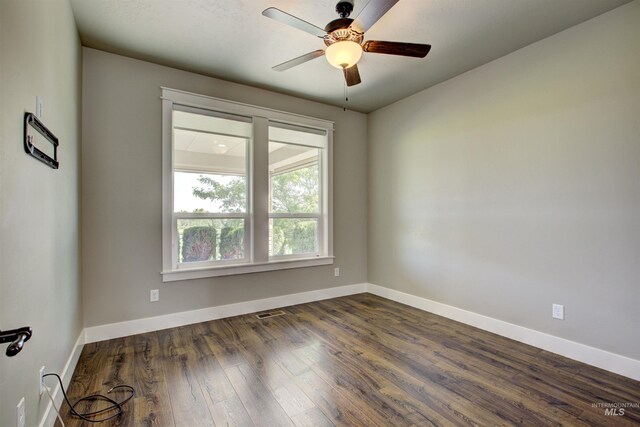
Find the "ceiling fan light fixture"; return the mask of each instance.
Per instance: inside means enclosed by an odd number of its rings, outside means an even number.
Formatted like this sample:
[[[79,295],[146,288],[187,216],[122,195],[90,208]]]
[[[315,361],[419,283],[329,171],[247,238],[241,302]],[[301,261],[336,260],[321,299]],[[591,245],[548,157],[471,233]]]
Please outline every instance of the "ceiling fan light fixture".
[[[333,66],[340,69],[348,68],[356,64],[361,58],[363,51],[362,46],[358,43],[348,40],[339,41],[327,47],[325,54],[328,62]]]

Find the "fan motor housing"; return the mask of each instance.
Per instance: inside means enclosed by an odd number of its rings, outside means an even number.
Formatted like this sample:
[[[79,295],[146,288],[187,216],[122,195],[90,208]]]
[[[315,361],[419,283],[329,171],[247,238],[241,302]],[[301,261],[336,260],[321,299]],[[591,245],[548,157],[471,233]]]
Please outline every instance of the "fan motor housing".
[[[349,27],[353,21],[353,19],[347,18],[339,18],[330,22],[326,25],[324,29],[327,33],[331,33],[336,30],[341,29],[345,29]]]
[[[332,31],[324,38],[324,42],[327,47],[337,42],[342,41],[352,41],[362,45],[364,35],[350,28],[341,28]]]

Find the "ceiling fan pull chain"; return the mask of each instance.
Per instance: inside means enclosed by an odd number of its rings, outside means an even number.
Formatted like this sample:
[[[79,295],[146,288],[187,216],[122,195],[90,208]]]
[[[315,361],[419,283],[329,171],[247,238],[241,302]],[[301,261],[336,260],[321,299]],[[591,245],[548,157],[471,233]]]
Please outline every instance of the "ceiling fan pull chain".
[[[346,107],[348,102],[347,85],[345,81],[344,86],[344,88],[345,104],[343,108],[343,111],[346,111]]]

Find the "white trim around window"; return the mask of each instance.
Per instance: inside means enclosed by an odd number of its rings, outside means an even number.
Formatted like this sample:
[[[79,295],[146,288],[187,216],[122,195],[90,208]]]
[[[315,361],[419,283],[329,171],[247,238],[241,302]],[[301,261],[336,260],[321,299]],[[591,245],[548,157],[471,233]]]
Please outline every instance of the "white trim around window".
[[[332,154],[333,122],[281,111],[225,100],[162,87],[162,142],[163,200],[162,209],[163,265],[162,276],[164,282],[183,280],[333,264],[332,211]],[[251,137],[246,139],[246,188],[247,198],[246,209],[233,212],[204,212],[193,210],[175,212],[174,195],[174,172],[210,173],[208,166],[192,165],[176,165],[176,145],[173,122],[174,111],[179,111],[214,117],[242,116],[252,127]],[[269,125],[282,129],[306,132],[301,141],[288,141],[289,144],[318,148],[319,152],[317,162],[319,170],[318,184],[319,212],[270,213]],[[196,262],[181,261],[178,249],[180,245],[177,222],[186,219],[232,220],[244,220],[244,255],[233,259],[198,258]],[[310,219],[317,222],[318,251],[310,253],[287,253],[269,257],[270,235],[270,220],[274,218]],[[216,166],[220,174],[232,174],[234,165]],[[289,164],[294,170],[305,162],[293,163],[293,157]],[[326,136],[326,140],[317,141],[318,135]],[[202,134],[212,134],[203,128]]]

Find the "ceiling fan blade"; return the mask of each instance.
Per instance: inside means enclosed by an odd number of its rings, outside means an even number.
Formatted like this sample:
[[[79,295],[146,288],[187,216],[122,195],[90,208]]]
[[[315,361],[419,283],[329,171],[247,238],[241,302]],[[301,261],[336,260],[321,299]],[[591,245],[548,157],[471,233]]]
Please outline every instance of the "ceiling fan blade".
[[[396,55],[423,58],[428,54],[432,46],[428,44],[419,44],[398,42],[380,41],[366,41],[363,46],[363,51],[368,52],[375,53]]]
[[[372,26],[389,10],[400,0],[370,0],[355,19],[351,26],[361,32],[365,32]]]
[[[287,13],[279,9],[272,7],[265,9],[262,13],[262,15],[311,34],[318,37],[323,37],[327,35],[326,31],[316,26]]]
[[[359,73],[357,66],[357,64],[354,65],[348,68],[344,68],[343,71],[347,86],[353,86],[358,84],[362,82],[361,81]]]
[[[321,49],[314,51],[293,59],[272,67],[273,70],[278,71],[284,71],[291,68],[304,63],[311,60],[324,55],[324,50]]]

